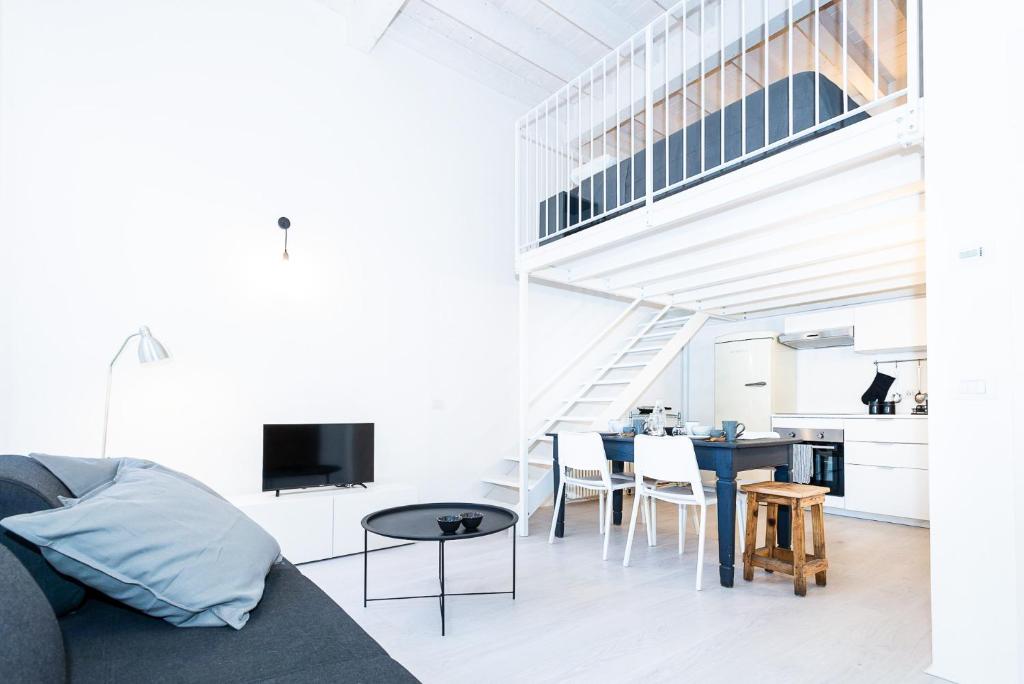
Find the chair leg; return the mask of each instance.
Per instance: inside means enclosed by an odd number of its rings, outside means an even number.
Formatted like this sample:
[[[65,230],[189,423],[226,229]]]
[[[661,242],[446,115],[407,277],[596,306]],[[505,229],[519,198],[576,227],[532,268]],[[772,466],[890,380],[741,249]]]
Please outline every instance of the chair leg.
[[[643,501],[642,503],[644,512],[645,528],[648,546],[652,546],[653,545],[651,533],[652,521],[651,511],[652,505],[652,499],[649,497],[643,497]]]
[[[794,594],[805,597],[807,586],[807,580],[804,570],[806,561],[805,556],[805,537],[804,514],[802,505],[797,500],[792,507],[792,541],[794,584]]]
[[[700,528],[698,542],[698,551],[696,581],[696,588],[698,591],[702,589],[702,576],[704,553],[706,535],[707,509],[704,505],[699,508],[700,514]]]
[[[657,500],[652,497],[650,499],[650,546],[657,546]]]
[[[635,493],[630,523],[627,538],[626,548],[623,562],[624,568],[629,566],[631,550],[638,514],[641,510],[641,497],[639,493]]]
[[[603,494],[603,491],[598,490],[599,514],[599,534],[604,533],[604,514],[605,502]]]
[[[687,510],[687,506],[682,504],[678,505],[678,553],[681,557],[684,553]]]
[[[610,535],[610,531],[612,524],[612,518],[613,508],[611,500],[612,493],[609,489],[607,493],[608,499],[607,505],[605,509],[607,516],[604,521],[604,535],[603,556],[603,560],[607,560]]]
[[[559,485],[555,498],[553,514],[549,537],[549,544],[554,542],[555,532],[559,511],[563,496],[565,484],[564,476]]]
[[[753,568],[752,561],[754,553],[756,550],[756,537],[759,508],[755,494],[750,493],[746,495],[746,504],[747,516],[745,520],[745,536],[743,556],[743,577],[745,581],[753,581]]]
[[[693,510],[693,515],[691,519],[695,534],[699,534],[699,507],[695,505],[692,506]]]
[[[826,554],[823,509],[823,504],[816,504],[811,508],[812,522],[812,531],[814,551],[814,555],[818,558],[827,559]],[[815,581],[818,586],[826,586],[827,578],[826,570],[815,573]]]

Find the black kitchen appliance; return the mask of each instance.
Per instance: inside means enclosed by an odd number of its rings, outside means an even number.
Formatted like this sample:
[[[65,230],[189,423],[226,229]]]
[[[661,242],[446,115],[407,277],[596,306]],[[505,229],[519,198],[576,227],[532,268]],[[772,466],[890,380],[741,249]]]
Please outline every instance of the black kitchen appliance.
[[[830,488],[829,496],[844,497],[844,431],[840,429],[823,429],[776,427],[774,431],[784,438],[796,438],[811,446],[813,453],[813,469],[810,484]]]

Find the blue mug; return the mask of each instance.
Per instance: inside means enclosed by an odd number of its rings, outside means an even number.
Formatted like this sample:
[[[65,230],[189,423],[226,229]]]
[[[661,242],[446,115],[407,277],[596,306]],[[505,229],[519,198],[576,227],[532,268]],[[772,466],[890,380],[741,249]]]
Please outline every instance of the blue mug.
[[[741,422],[731,420],[726,421],[722,421],[722,428],[725,434],[726,441],[733,442],[745,432],[745,425]]]

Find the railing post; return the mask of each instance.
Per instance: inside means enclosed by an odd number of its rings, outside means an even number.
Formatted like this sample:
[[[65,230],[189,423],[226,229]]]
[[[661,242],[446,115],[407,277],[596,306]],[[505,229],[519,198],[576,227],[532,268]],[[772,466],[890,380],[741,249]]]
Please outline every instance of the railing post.
[[[520,122],[518,119],[514,125],[514,229],[515,253],[517,256],[521,254],[523,240],[520,211],[521,211],[520,152],[521,141],[520,136]]]
[[[519,274],[518,293],[518,340],[519,362],[519,423],[517,433],[518,439],[516,452],[519,457],[519,500],[518,504],[519,522],[518,530],[521,536],[527,536],[529,532],[529,474],[528,413],[529,407],[528,374],[528,314],[529,292],[529,273],[522,269]]]
[[[920,0],[908,0],[907,8],[907,100],[909,105],[915,106],[922,93],[922,82],[921,61],[922,57],[921,42],[921,31]]]
[[[653,38],[652,25],[648,24],[645,30],[645,114],[644,118],[645,126],[645,203],[649,208],[653,203],[653,156],[654,152],[653,145],[654,134],[653,123],[654,118],[653,105]]]

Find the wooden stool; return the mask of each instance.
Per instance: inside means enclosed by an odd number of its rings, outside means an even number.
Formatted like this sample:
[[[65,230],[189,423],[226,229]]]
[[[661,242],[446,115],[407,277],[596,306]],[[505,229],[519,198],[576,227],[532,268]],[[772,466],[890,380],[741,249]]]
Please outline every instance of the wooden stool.
[[[826,487],[783,482],[763,482],[742,486],[741,491],[747,495],[747,511],[743,565],[743,576],[745,581],[752,581],[754,566],[794,576],[794,593],[800,596],[806,596],[807,575],[814,574],[817,586],[825,586],[828,563],[826,556],[823,509],[824,497],[830,490]],[[777,532],[778,510],[780,505],[792,507],[792,550],[777,547]],[[759,503],[767,503],[766,546],[756,548],[756,535]],[[805,552],[804,506],[811,509],[814,554],[808,556]]]

